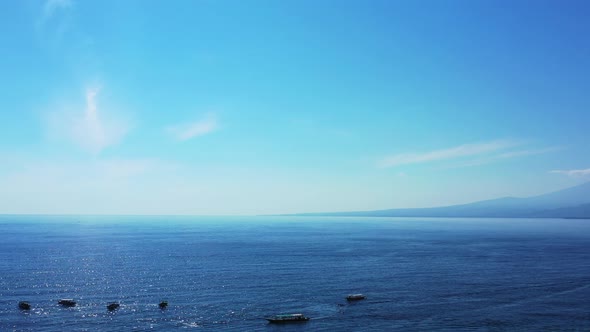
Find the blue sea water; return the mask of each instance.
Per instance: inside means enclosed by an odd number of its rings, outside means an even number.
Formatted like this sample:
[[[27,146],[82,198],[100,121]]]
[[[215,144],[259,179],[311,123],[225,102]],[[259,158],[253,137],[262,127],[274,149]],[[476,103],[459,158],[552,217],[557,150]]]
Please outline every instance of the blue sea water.
[[[210,217],[114,217],[0,216],[0,331],[141,331],[145,330],[304,331],[590,331],[590,220],[506,219],[440,219],[273,217],[224,218]],[[264,317],[273,314],[297,312],[311,316],[310,322],[279,326],[266,323]],[[344,298],[348,293],[365,293],[368,299],[348,304]],[[66,308],[57,305],[58,298],[75,298],[79,306]],[[114,312],[106,311],[106,303],[119,300],[122,306]],[[33,307],[29,312],[16,308],[19,300],[29,301]],[[156,304],[165,298],[170,304],[166,310],[160,310]]]

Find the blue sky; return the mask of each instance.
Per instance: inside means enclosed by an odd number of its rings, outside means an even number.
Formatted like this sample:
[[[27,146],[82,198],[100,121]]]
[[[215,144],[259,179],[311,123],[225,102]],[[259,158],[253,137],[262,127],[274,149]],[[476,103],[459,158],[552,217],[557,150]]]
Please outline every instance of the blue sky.
[[[33,0],[0,3],[0,199],[0,213],[164,214],[253,214],[359,210],[446,205],[504,196],[529,196],[563,188],[590,180],[590,40],[590,5],[585,1],[261,1],[125,1]]]

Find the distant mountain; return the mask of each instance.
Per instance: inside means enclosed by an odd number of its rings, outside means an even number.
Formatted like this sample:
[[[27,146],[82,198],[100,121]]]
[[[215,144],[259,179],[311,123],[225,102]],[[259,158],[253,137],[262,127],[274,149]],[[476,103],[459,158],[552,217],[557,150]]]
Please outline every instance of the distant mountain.
[[[586,203],[588,204],[584,204],[577,206],[571,207],[561,208],[550,210],[540,212],[536,217],[551,218],[555,218],[590,219],[590,203]]]
[[[590,218],[590,181],[581,185],[542,195],[524,198],[507,197],[482,201],[466,204],[440,207],[426,208],[394,209],[367,211],[319,213],[298,214],[312,216],[362,216],[385,217],[510,217],[514,218],[519,217],[570,218]]]

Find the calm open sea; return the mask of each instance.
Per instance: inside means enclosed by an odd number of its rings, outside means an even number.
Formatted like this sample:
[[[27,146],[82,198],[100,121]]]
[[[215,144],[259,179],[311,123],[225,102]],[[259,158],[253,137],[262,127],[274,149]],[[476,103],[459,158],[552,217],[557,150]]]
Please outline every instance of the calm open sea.
[[[182,329],[244,331],[477,331],[557,331],[590,331],[590,220],[340,218],[250,217],[246,218],[168,217],[114,217],[0,216],[0,331],[86,331],[177,330]],[[309,322],[282,326],[269,325],[263,318],[276,313],[304,313],[312,318]],[[366,293],[367,300],[349,304],[343,299],[348,293]],[[58,298],[75,298],[79,305],[73,308],[63,308],[57,305]],[[29,301],[34,308],[27,312],[17,309],[19,300]],[[107,312],[106,303],[120,300],[121,306],[116,312]],[[159,310],[157,303],[165,298],[170,304],[167,310]]]

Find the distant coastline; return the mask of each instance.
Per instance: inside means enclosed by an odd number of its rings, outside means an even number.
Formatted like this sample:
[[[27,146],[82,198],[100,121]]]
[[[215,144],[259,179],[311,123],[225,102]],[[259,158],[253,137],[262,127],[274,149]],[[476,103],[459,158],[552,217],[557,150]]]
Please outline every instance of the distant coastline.
[[[366,211],[305,213],[289,214],[284,216],[322,216],[345,217],[430,217],[435,218],[439,217],[448,218],[551,218],[574,219],[590,219],[590,181],[583,184],[547,194],[524,198],[507,197],[458,205],[426,208],[393,209]]]

